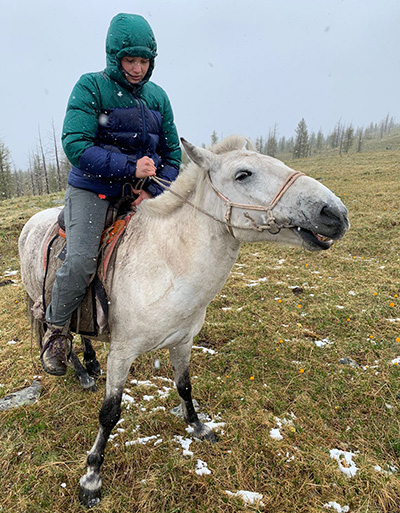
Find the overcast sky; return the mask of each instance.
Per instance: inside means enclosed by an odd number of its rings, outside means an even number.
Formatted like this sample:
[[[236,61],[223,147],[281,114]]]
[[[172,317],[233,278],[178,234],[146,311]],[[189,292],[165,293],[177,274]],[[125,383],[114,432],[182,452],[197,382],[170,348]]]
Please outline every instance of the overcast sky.
[[[326,136],[338,120],[358,126],[367,126],[371,121],[378,122],[389,112],[400,123],[400,2],[396,0],[64,0],[0,0],[0,36],[1,66],[0,95],[0,139],[11,151],[12,159],[18,168],[27,169],[30,154],[37,146],[38,126],[47,145],[53,120],[59,138],[68,97],[74,84],[83,73],[102,70],[105,66],[104,42],[110,19],[119,12],[143,14],[153,28],[158,45],[158,55],[152,79],[166,90],[171,101],[179,134],[195,144],[208,143],[214,129],[220,137],[238,133],[254,138],[266,135],[276,123],[279,136],[292,137],[299,120],[304,117],[310,131],[322,129]]]

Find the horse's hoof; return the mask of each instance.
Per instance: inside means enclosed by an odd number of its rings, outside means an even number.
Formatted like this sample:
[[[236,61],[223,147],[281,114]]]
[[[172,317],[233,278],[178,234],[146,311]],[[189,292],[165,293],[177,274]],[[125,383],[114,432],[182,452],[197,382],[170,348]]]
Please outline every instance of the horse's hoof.
[[[92,376],[100,376],[101,374],[101,368],[99,363],[96,359],[93,359],[89,360],[84,360],[85,366],[89,375]]]
[[[216,443],[218,442],[218,438],[216,434],[212,431],[211,431],[205,435],[203,439],[211,443]]]
[[[82,388],[85,390],[91,390],[96,389],[95,381],[93,377],[89,376],[86,372],[81,374],[75,374],[78,379]]]
[[[89,490],[80,486],[79,496],[79,500],[82,505],[88,509],[89,509],[95,506],[100,503],[101,499],[101,489],[93,490]]]
[[[215,433],[207,426],[199,421],[194,424],[194,426],[192,423],[193,431],[193,436],[201,440],[205,440],[212,443],[217,443],[218,439]]]

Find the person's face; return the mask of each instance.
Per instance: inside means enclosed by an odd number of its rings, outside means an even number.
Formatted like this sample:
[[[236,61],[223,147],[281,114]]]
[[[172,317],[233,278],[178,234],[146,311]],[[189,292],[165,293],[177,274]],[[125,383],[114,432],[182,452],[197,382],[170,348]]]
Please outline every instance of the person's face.
[[[126,73],[125,76],[129,83],[136,84],[142,81],[147,73],[150,65],[150,60],[140,57],[130,56],[126,56],[122,58],[121,63],[123,69]]]

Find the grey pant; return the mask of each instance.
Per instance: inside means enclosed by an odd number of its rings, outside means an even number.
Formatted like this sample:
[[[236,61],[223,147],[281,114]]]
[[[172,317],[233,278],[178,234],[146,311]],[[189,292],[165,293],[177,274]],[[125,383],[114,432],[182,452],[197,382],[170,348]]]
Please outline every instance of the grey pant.
[[[64,326],[81,303],[85,295],[88,283],[97,266],[97,257],[109,202],[98,197],[95,193],[67,185],[65,197],[65,218],[67,249],[66,259],[56,275],[52,293],[52,300],[46,311],[46,321],[52,325]]]

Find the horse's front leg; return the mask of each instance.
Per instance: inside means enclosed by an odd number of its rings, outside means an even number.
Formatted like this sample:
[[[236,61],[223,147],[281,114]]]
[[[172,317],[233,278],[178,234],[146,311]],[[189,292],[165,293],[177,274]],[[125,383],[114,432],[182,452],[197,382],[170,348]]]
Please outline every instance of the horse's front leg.
[[[189,367],[190,357],[192,344],[192,340],[188,343],[182,344],[170,349],[170,357],[173,368],[175,381],[181,401],[183,414],[185,420],[194,430],[193,435],[198,438],[207,440],[212,442],[216,442],[217,438],[210,428],[200,421],[194,407],[192,399],[192,389],[190,380]]]
[[[112,430],[119,420],[121,412],[121,401],[124,387],[131,364],[134,359],[133,357],[129,357],[111,350],[108,357],[106,391],[102,407],[99,416],[99,421],[100,425],[97,437],[95,442],[87,457],[87,471],[80,481],[80,492],[79,497],[82,504],[88,508],[92,507],[99,503],[101,498],[101,489],[102,483],[100,475],[100,469],[104,459],[104,453],[107,441]]]

